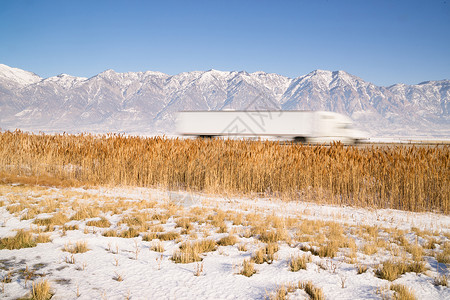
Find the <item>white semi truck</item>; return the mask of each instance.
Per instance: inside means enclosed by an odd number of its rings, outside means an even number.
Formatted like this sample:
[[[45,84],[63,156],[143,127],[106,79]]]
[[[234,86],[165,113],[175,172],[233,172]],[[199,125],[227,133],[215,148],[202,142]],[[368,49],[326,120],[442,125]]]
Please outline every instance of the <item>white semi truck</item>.
[[[185,136],[210,137],[266,138],[287,139],[308,143],[327,143],[339,141],[345,144],[352,144],[363,138],[362,133],[354,128],[352,120],[348,117],[338,113],[323,111],[184,111],[177,114],[177,128],[178,134]]]

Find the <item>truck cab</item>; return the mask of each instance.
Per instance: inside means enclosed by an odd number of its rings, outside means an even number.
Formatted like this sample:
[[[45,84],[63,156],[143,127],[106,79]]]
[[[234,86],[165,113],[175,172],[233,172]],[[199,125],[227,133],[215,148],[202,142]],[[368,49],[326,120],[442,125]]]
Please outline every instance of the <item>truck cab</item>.
[[[348,117],[339,113],[324,111],[316,111],[314,114],[314,128],[311,136],[305,138],[307,142],[316,143],[322,143],[341,142],[345,144],[354,144],[363,138],[363,133],[354,128],[352,120]]]

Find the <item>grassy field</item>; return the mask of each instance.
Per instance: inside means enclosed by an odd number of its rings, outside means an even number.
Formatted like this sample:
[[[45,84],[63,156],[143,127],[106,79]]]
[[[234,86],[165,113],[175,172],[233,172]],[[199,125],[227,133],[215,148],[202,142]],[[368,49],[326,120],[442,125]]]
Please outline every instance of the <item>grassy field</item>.
[[[450,262],[450,220],[444,215],[392,211],[379,214],[368,210],[272,200],[235,199],[231,202],[224,198],[203,196],[192,206],[177,205],[168,196],[153,189],[141,188],[57,188],[23,184],[0,184],[0,298],[9,299],[101,299],[146,299],[150,293],[154,299],[217,299],[225,297],[239,299],[394,299],[449,299],[448,266]]]
[[[450,146],[432,147],[374,147],[362,149],[335,144],[328,147],[296,144],[287,145],[271,141],[201,140],[170,139],[162,137],[145,138],[116,135],[35,135],[17,131],[0,133],[0,179],[4,182],[22,181],[47,185],[71,186],[90,185],[119,185],[188,190],[217,194],[275,197],[287,200],[301,200],[333,204],[380,208],[389,208],[413,211],[433,211],[449,214],[450,186]]]

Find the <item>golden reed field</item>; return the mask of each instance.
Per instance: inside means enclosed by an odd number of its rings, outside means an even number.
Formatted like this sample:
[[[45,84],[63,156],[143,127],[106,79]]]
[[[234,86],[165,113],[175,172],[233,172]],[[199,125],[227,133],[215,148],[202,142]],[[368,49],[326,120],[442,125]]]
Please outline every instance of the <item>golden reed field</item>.
[[[271,141],[205,140],[172,139],[161,137],[143,138],[110,134],[106,135],[60,135],[30,134],[17,131],[0,133],[0,179],[4,182],[22,182],[61,186],[100,185],[118,185],[152,187],[203,192],[219,195],[236,195],[274,197],[290,200],[299,200],[344,205],[379,208],[391,208],[412,211],[433,211],[449,214],[450,178],[450,147],[405,147],[399,146],[362,148],[348,147],[338,144],[327,146],[313,146],[297,144],[287,144]]]

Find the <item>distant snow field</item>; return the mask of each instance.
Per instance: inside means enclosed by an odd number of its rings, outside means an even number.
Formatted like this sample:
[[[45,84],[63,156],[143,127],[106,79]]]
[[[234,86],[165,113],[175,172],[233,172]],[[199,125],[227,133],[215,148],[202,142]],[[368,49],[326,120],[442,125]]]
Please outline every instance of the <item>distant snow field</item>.
[[[282,299],[309,299],[314,292],[306,286],[308,282],[327,299],[385,299],[395,296],[396,285],[402,285],[418,299],[450,299],[450,290],[446,283],[450,258],[450,215],[341,207],[300,202],[285,202],[275,199],[253,199],[233,197],[221,197],[185,192],[169,192],[162,190],[143,188],[53,188],[15,184],[0,186],[0,298],[11,299],[30,296],[33,284],[46,280],[54,299]],[[248,277],[244,275],[244,261],[254,267],[255,273]],[[31,237],[28,241],[13,239],[20,234]]]

